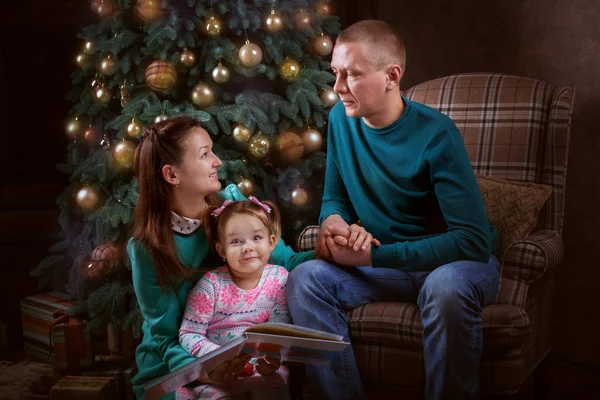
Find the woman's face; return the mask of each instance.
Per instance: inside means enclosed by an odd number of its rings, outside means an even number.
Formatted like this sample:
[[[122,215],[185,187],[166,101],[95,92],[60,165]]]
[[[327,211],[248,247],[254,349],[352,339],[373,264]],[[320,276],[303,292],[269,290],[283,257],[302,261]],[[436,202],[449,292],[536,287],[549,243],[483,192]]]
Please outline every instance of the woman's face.
[[[208,133],[203,128],[195,127],[190,132],[184,140],[183,143],[184,154],[182,163],[174,167],[179,178],[179,185],[178,190],[183,194],[193,196],[205,196],[220,190],[221,186],[217,176],[217,170],[222,164],[221,160],[213,153],[212,149],[213,143]]]

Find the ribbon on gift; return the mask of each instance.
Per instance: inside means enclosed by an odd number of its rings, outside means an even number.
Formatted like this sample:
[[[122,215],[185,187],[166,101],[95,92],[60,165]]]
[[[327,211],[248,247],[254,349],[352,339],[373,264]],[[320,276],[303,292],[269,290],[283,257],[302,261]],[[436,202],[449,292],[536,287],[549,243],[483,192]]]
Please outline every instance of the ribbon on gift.
[[[57,370],[64,370],[78,372],[84,367],[90,366],[93,360],[89,335],[85,314],[70,314],[62,310],[56,310],[53,315],[54,319],[50,327],[49,336],[52,351],[55,357],[55,366]],[[53,337],[54,332],[58,333],[57,329],[61,329],[64,336],[64,343],[56,343]],[[87,341],[84,339],[87,331]]]

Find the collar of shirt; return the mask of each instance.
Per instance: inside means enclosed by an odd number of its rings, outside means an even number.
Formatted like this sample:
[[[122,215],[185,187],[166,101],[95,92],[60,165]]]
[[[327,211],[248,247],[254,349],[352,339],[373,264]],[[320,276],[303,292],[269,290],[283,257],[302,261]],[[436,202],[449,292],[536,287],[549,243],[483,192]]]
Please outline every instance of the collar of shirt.
[[[185,235],[189,235],[195,232],[201,227],[202,223],[200,220],[193,219],[181,216],[176,213],[172,211],[172,229],[177,233]]]

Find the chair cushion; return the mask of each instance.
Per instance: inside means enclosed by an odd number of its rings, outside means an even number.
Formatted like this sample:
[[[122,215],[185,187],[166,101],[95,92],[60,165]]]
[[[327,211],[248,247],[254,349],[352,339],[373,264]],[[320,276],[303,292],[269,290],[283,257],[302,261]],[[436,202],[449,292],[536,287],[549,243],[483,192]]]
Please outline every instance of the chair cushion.
[[[514,242],[525,237],[531,233],[537,224],[539,213],[552,191],[552,187],[547,185],[504,180],[478,175],[477,180],[482,194],[488,217],[491,223],[498,228],[498,249],[501,254]]]
[[[412,303],[388,302],[378,302],[364,305],[348,312],[347,315],[349,323],[351,340],[353,343],[377,343],[387,346],[422,350],[422,335],[423,327],[418,306]],[[523,309],[510,305],[503,305],[497,304],[484,307],[482,315],[484,351],[491,351],[505,350],[520,346],[529,333],[529,317]]]

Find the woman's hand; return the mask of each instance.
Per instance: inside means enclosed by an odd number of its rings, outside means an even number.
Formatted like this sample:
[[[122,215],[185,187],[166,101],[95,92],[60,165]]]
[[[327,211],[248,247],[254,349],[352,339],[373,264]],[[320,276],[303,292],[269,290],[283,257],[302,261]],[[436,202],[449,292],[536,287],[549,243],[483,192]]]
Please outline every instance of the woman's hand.
[[[336,244],[349,247],[355,251],[365,251],[370,248],[371,245],[380,246],[379,240],[373,238],[372,234],[366,231],[364,227],[356,224],[352,224],[345,229],[337,226],[333,227],[329,227],[328,231],[329,235],[326,237],[333,237]]]
[[[222,363],[206,376],[200,378],[199,381],[202,383],[220,385],[228,385],[234,382],[237,378],[241,376],[247,363],[252,358],[246,354],[240,354],[231,360]]]
[[[281,362],[280,358],[266,356],[266,357],[258,359],[257,363],[256,370],[260,375],[265,376],[271,375],[275,373],[279,368],[281,366]]]

